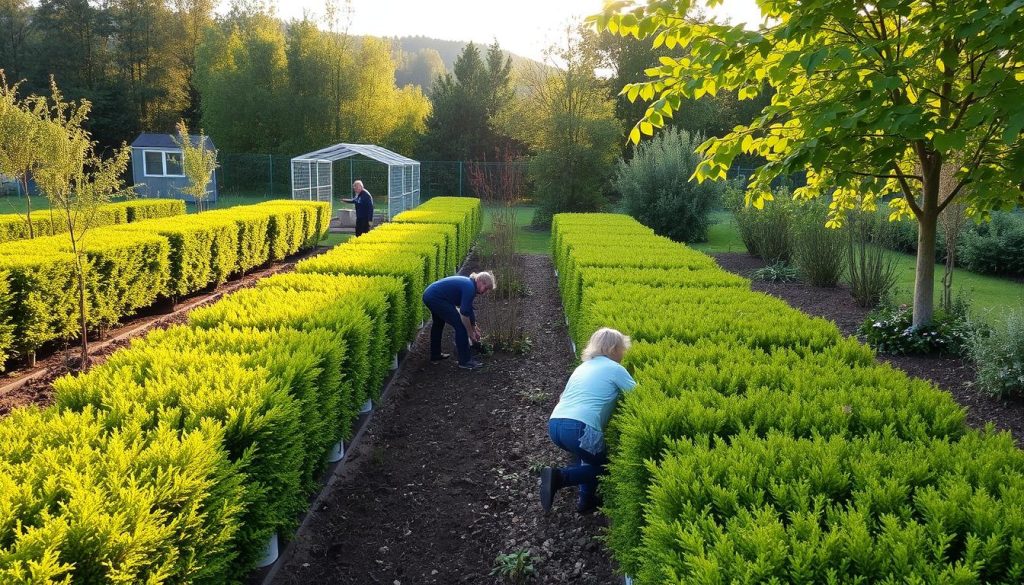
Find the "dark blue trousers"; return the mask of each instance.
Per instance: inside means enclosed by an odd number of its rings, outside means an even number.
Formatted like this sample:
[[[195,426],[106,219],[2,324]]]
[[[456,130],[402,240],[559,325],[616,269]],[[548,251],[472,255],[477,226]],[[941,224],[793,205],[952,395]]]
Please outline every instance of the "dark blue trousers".
[[[423,300],[430,311],[432,316],[432,324],[430,338],[430,349],[431,359],[439,359],[441,352],[441,343],[444,326],[448,323],[454,330],[459,364],[468,364],[471,360],[471,352],[468,332],[465,327],[460,314],[454,305],[442,299],[438,299],[424,295]]]
[[[558,418],[549,420],[549,435],[555,445],[570,453],[572,457],[572,466],[559,468],[564,485],[579,485],[579,499],[584,501],[595,496],[599,475],[603,474],[608,461],[608,455],[606,451],[596,454],[591,453],[580,446],[580,440],[584,433],[586,425],[580,421],[569,419]]]

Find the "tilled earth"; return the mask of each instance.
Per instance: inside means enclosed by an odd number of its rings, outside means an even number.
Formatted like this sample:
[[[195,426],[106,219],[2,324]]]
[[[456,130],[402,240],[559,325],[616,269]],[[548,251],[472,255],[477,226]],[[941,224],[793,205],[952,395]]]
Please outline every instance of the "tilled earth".
[[[527,296],[521,300],[520,316],[533,348],[525,355],[499,354],[484,358],[485,368],[471,372],[456,370],[453,358],[436,366],[429,363],[428,330],[422,331],[357,448],[348,455],[345,470],[295,541],[276,576],[274,583],[336,583],[397,585],[507,582],[491,574],[498,555],[528,551],[536,573],[524,583],[608,584],[616,582],[610,554],[599,539],[607,523],[601,515],[576,515],[572,491],[560,492],[552,514],[544,516],[539,505],[536,469],[545,464],[564,463],[563,454],[547,438],[547,419],[575,363],[569,344],[550,259],[544,256],[523,256]],[[486,296],[476,301],[481,325],[486,329],[490,304]],[[450,329],[446,329],[445,347],[451,347]]]

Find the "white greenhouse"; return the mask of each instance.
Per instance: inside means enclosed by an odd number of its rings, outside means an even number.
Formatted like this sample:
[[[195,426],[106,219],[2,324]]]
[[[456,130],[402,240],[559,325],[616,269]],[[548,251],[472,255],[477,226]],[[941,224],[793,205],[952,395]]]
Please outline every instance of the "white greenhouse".
[[[351,157],[364,157],[387,167],[387,220],[402,212],[420,204],[420,163],[379,146],[373,145],[340,143],[296,157],[291,160],[292,199],[324,201],[333,203],[334,189],[334,163]],[[340,192],[351,198],[350,184],[340,186]],[[381,200],[374,194],[379,209]]]

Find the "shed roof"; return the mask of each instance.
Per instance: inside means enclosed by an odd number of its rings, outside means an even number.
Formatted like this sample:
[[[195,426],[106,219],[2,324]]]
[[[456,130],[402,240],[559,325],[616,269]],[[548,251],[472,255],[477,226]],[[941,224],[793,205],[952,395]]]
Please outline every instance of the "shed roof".
[[[177,135],[153,133],[140,133],[138,137],[132,142],[131,147],[136,148],[150,148],[173,149],[178,149],[179,147],[175,141]],[[193,146],[198,146],[200,143],[200,136],[190,134],[189,137]],[[216,149],[211,137],[206,136],[205,145],[210,149]]]
[[[341,143],[293,158],[292,161],[335,161],[358,155],[362,155],[386,164],[395,165],[417,164],[419,162],[376,145]]]

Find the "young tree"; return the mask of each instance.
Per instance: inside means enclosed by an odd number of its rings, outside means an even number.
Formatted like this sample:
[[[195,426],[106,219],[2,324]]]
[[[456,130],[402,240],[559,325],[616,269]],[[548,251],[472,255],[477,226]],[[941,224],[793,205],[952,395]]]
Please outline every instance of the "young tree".
[[[594,74],[600,63],[594,48],[594,34],[581,30],[569,30],[565,46],[551,48],[550,57],[562,63],[563,67],[536,68],[527,83],[529,91],[525,107],[529,113],[522,125],[523,137],[536,153],[530,164],[530,174],[535,186],[535,196],[540,207],[533,217],[535,225],[549,225],[554,213],[593,211],[599,209],[606,203],[605,194],[608,190],[622,135],[622,128],[614,115],[614,102],[609,98],[606,84]],[[538,124],[532,129],[528,118],[534,118]]]
[[[182,120],[176,125],[177,135],[174,142],[182,149],[182,165],[183,171],[190,185],[181,189],[183,193],[192,197],[196,204],[198,212],[202,212],[204,205],[209,193],[208,186],[217,167],[217,152],[212,146],[208,146],[208,140],[202,129],[195,142],[190,135],[186,123]]]
[[[130,149],[123,145],[111,158],[103,159],[96,151],[96,145],[88,131],[83,128],[88,116],[90,105],[86,100],[76,104],[66,101],[51,78],[52,103],[47,103],[39,120],[46,163],[40,166],[35,175],[36,181],[49,201],[51,211],[66,223],[70,247],[75,260],[75,268],[78,290],[81,331],[81,368],[88,366],[88,307],[83,240],[89,229],[94,226],[98,210],[117,196],[125,193],[121,178],[129,165]]]
[[[38,100],[19,100],[17,96],[18,85],[8,86],[2,69],[0,69],[0,175],[7,175],[19,181],[25,200],[25,215],[29,239],[34,238],[35,234],[32,221],[32,205],[28,182],[30,176],[45,161],[40,142],[40,126],[39,122],[40,104]]]
[[[806,171],[809,184],[793,192],[798,199],[832,195],[830,226],[840,224],[847,209],[873,209],[884,194],[899,194],[890,204],[893,219],[913,214],[920,226],[912,324],[917,328],[933,320],[937,216],[953,202],[962,201],[973,215],[1021,203],[1024,174],[1024,84],[1024,8],[1019,0],[880,0],[870,3],[841,0],[757,0],[766,21],[758,30],[685,20],[691,1],[651,2],[614,2],[593,19],[599,28],[639,39],[653,37],[653,46],[676,54],[661,56],[660,66],[647,70],[652,79],[622,89],[630,99],[654,100],[629,135],[634,143],[665,124],[685,100],[735,90],[740,99],[755,98],[770,86],[776,93],[754,121],[701,145],[703,160],[694,176],[697,180],[722,179],[738,155],[751,152],[767,158],[747,185],[747,201],[758,208],[771,197],[771,180]],[[940,198],[940,175],[956,154],[956,186]]]

